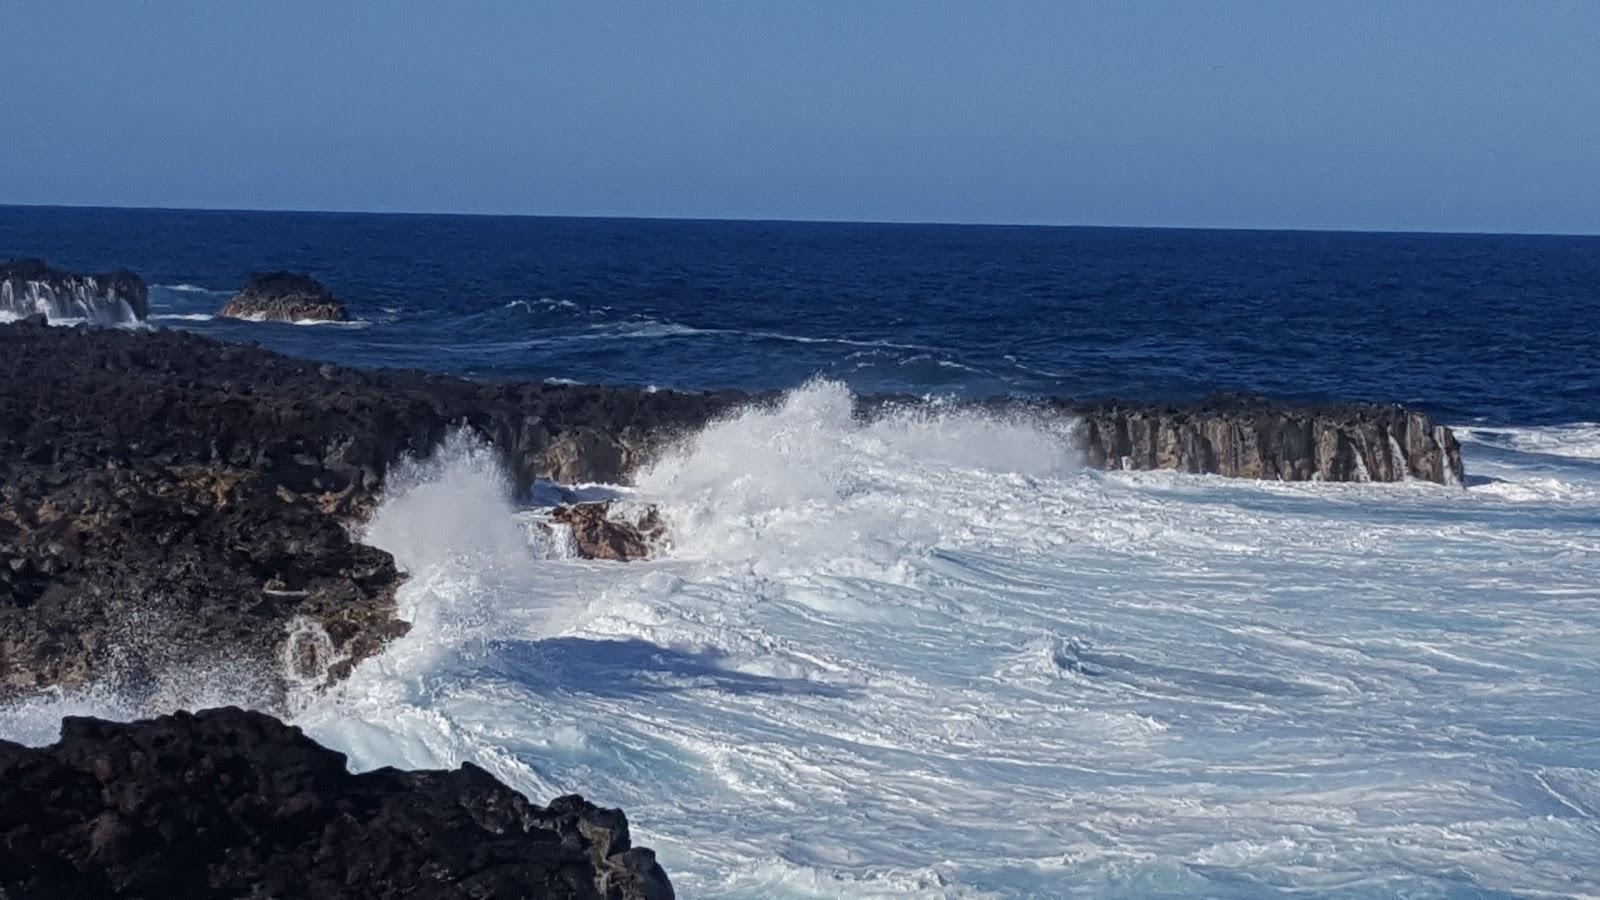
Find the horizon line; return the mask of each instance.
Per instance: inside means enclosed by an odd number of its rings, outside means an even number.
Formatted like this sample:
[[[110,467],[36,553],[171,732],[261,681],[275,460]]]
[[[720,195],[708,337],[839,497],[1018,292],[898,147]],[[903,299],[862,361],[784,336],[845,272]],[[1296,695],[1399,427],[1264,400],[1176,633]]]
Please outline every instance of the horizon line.
[[[60,203],[0,203],[0,209],[40,209],[269,214],[401,216],[455,218],[496,218],[711,223],[846,225],[977,228],[1021,228],[1282,233],[1413,235],[1422,236],[1540,237],[1600,238],[1600,232],[1558,231],[1479,231],[1447,228],[1361,227],[1168,225],[1093,224],[1049,222],[1014,222],[812,218],[658,215],[634,215],[342,209],[256,208],[217,206],[186,207],[155,205],[126,206]]]

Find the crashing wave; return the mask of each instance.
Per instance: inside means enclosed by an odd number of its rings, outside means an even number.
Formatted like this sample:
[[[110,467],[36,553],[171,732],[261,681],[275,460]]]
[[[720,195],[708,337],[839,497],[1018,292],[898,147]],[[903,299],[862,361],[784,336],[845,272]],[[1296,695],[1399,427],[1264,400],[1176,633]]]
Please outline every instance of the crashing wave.
[[[39,259],[12,260],[0,266],[0,318],[14,320],[42,314],[52,323],[70,323],[85,322],[98,325],[124,325],[142,323],[149,315],[148,289],[138,275],[126,270],[96,275],[82,275],[52,268]]]

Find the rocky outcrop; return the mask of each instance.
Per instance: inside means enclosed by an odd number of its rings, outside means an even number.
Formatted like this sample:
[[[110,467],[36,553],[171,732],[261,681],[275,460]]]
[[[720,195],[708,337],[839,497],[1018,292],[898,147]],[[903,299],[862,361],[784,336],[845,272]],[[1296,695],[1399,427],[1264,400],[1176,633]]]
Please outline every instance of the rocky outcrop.
[[[259,321],[295,322],[300,321],[349,321],[349,316],[343,304],[320,283],[306,274],[281,272],[257,273],[250,276],[246,285],[227,302],[219,312],[220,316]]]
[[[138,275],[126,270],[94,275],[82,275],[52,268],[37,258],[0,263],[0,313],[9,318],[21,318],[41,314],[51,320],[80,319],[97,324],[127,324],[145,320],[149,313],[148,289]]]
[[[590,502],[555,507],[551,513],[551,520],[568,526],[578,555],[584,558],[620,561],[645,558],[650,555],[651,548],[664,538],[666,528],[654,507],[647,508],[632,520],[613,516],[610,502]]]
[[[388,554],[352,540],[348,527],[375,503],[389,465],[406,456],[427,456],[453,428],[466,427],[497,444],[521,492],[542,476],[568,481],[618,481],[658,438],[699,426],[734,397],[570,386],[482,384],[412,372],[361,372],[300,360],[178,332],[138,333],[17,323],[0,333],[0,493],[0,693],[113,679],[124,694],[156,689],[156,676],[175,663],[227,658],[232,670],[260,679],[267,698],[290,687],[284,679],[336,678],[406,628],[393,615],[393,596],[402,578]]]
[[[1462,484],[1463,472],[1459,445],[1452,433],[1424,413],[1395,405],[1365,404],[1287,405],[1248,395],[1230,395],[1187,406],[1109,404],[1073,407],[1086,463],[1106,469],[1164,469],[1247,478],[1293,481],[1399,481],[1416,479],[1444,484]]]
[[[292,658],[298,681],[335,677],[406,629],[393,615],[393,595],[401,579],[388,553],[355,542],[316,495],[285,490],[269,473],[186,462],[166,467],[147,458],[113,458],[79,468],[33,465],[24,460],[0,465],[0,685],[0,693],[49,685],[74,686],[109,680],[126,696],[157,689],[162,674],[189,664],[226,661],[233,678],[256,681],[266,703],[286,688],[283,660]],[[64,442],[65,453],[80,452]]]
[[[625,815],[569,795],[540,808],[470,763],[454,771],[377,771],[351,775],[342,754],[323,748],[294,728],[261,714],[226,708],[123,724],[88,718],[66,718],[57,744],[33,749],[0,740],[0,897],[417,897],[450,898],[528,897],[668,900],[674,891],[651,850],[632,846]]]

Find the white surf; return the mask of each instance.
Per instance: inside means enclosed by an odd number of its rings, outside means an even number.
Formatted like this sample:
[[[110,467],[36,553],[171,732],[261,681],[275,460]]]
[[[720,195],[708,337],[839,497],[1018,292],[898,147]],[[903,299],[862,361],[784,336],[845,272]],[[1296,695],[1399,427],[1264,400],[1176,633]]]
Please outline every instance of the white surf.
[[[462,436],[395,477],[367,532],[412,574],[399,599],[415,628],[329,696],[308,696],[295,721],[361,766],[452,766],[470,758],[538,800],[573,791],[626,810],[640,842],[656,849],[683,897],[957,896],[1586,893],[1600,864],[1600,590],[1600,468],[1588,459],[1501,451],[1470,457],[1468,489],[1423,484],[1289,485],[1161,473],[1101,473],[1077,467],[1060,425],[997,420],[956,410],[858,423],[842,386],[819,382],[706,429],[641,474],[627,501],[660,503],[674,535],[664,559],[623,564],[573,560],[512,499],[492,452]],[[62,702],[95,708],[80,696],[8,714],[3,730],[34,739]]]

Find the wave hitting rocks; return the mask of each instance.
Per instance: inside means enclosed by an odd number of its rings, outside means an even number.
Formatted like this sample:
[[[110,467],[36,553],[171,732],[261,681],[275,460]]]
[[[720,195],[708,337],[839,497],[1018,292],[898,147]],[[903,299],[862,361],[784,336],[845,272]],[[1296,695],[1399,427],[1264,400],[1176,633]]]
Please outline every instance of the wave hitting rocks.
[[[81,321],[97,324],[128,324],[145,321],[149,314],[148,288],[139,276],[125,269],[97,275],[83,275],[54,268],[37,259],[22,259],[0,264],[0,317],[15,319],[44,314],[51,321]]]
[[[370,512],[394,462],[427,455],[452,431],[463,426],[489,441],[503,457],[518,497],[541,478],[563,483],[623,482],[660,447],[738,409],[774,399],[734,392],[697,394],[586,386],[479,383],[415,372],[349,370],[174,331],[143,333],[17,324],[0,331],[0,489],[0,692],[122,678],[121,690],[136,690],[173,661],[225,657],[239,669],[254,661],[271,690],[281,690],[286,643],[309,622],[325,633],[295,654],[298,681],[334,680],[407,628],[394,615],[394,593],[402,577],[391,556],[352,537],[348,525]],[[1456,439],[1422,414],[1387,406],[1296,407],[1238,400],[1191,407],[994,404],[997,410],[1074,421],[1087,463],[1109,468],[1162,468],[1283,479],[1460,481]],[[590,555],[632,558],[655,525],[638,523],[639,539],[621,543],[597,532]],[[875,416],[887,401],[868,397],[857,404],[857,416]],[[608,518],[603,511],[585,510],[578,532]]]

